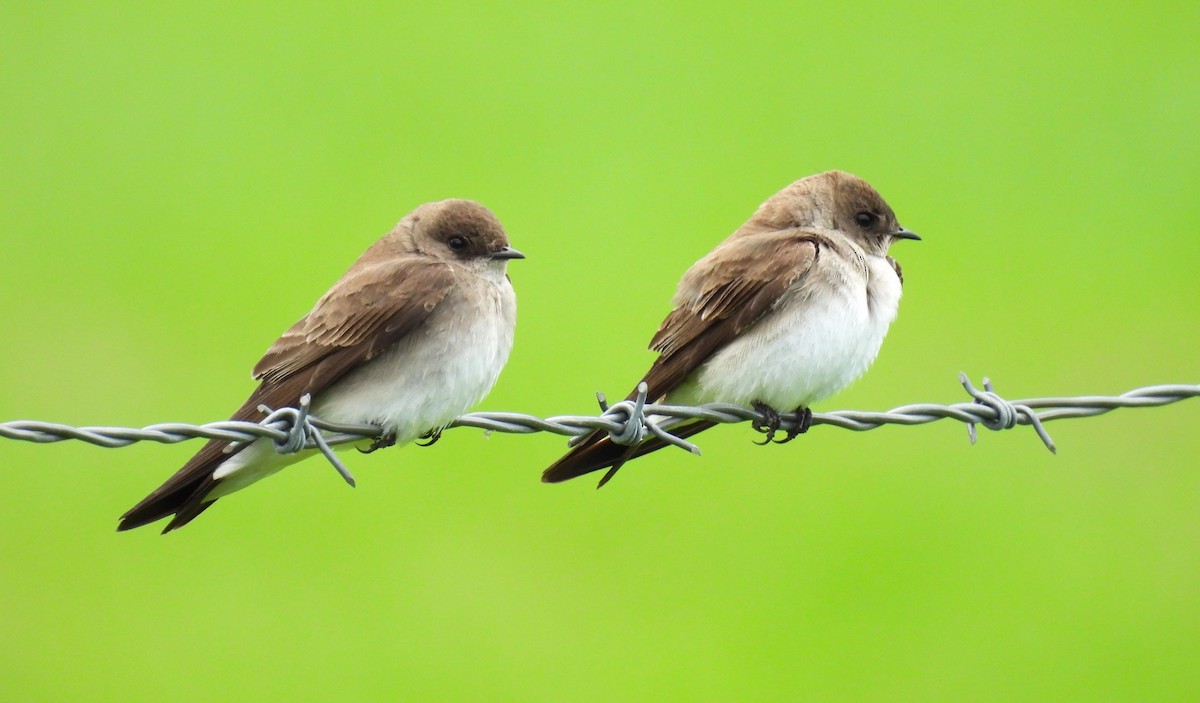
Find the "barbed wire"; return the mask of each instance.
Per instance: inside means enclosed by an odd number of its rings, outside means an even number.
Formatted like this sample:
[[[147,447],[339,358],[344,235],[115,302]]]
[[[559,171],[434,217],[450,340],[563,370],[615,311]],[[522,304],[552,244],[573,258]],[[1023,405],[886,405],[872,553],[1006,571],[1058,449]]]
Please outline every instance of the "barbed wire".
[[[998,431],[1024,425],[1031,426],[1048,449],[1056,453],[1056,447],[1042,424],[1052,420],[1095,416],[1120,408],[1161,406],[1200,396],[1200,385],[1176,384],[1148,386],[1114,396],[1045,397],[1010,401],[999,396],[985,377],[983,391],[975,387],[964,373],[958,379],[973,400],[949,405],[922,403],[906,405],[882,412],[848,410],[812,414],[811,426],[828,425],[854,431],[868,431],[888,424],[917,425],[950,419],[966,423],[971,444],[976,441],[976,425]],[[382,429],[372,425],[352,425],[327,422],[309,414],[309,397],[305,395],[298,408],[259,408],[267,415],[261,422],[227,421],[197,425],[185,423],[161,423],[139,428],[95,426],[80,427],[37,421],[0,422],[0,437],[39,443],[79,440],[110,449],[144,441],[175,443],[197,438],[225,440],[236,446],[262,438],[270,439],[281,453],[318,449],[352,486],[355,479],[333,451],[331,446],[381,438]],[[670,433],[670,429],[698,420],[729,424],[751,421],[760,426],[769,419],[756,410],[733,404],[715,403],[697,406],[647,404],[645,383],[640,385],[635,398],[608,405],[603,394],[597,394],[601,415],[563,415],[543,418],[516,412],[474,412],[457,417],[447,428],[470,427],[492,432],[523,434],[546,432],[572,437],[571,444],[598,430],[606,432],[614,442],[625,445],[639,444],[650,435],[693,453],[700,454],[698,446]],[[794,413],[780,414],[781,430],[797,429],[800,418]]]

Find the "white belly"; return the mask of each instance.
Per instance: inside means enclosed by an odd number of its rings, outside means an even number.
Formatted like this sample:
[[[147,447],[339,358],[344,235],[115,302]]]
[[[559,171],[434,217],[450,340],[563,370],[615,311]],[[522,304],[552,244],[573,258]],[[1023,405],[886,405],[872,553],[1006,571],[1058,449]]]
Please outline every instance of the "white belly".
[[[427,325],[364,367],[352,372],[313,401],[313,414],[335,422],[378,424],[396,435],[397,443],[403,444],[433,429],[440,429],[481,400],[492,388],[509,356],[513,342],[512,314],[502,314],[496,309],[485,315],[474,309],[448,311],[450,326],[441,326],[442,333],[430,333],[440,325]],[[492,303],[499,307],[499,298]]]
[[[386,352],[352,372],[313,399],[312,413],[331,422],[378,425],[394,435],[398,444],[407,443],[431,430],[441,429],[481,400],[493,387],[512,349],[515,321],[515,296],[502,271],[497,285],[482,286],[479,307],[460,302],[441,310],[436,324],[427,323]],[[285,455],[279,454],[269,440],[258,440],[221,464],[213,473],[221,481],[209,496],[214,499],[232,493],[315,453],[311,450]],[[347,443],[337,449],[355,446]]]
[[[782,412],[807,406],[840,391],[864,373],[876,357],[889,326],[896,314],[901,291],[899,278],[884,259],[869,256],[871,295],[868,299],[866,280],[841,286],[840,293],[810,297],[792,296],[740,338],[718,351],[676,392],[671,394],[669,402],[727,402],[748,405],[758,400]]]

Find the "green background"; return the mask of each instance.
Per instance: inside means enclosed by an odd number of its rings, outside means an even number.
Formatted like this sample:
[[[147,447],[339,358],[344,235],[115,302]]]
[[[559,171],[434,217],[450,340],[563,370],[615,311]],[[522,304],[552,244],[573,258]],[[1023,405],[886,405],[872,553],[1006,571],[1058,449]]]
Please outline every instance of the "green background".
[[[900,316],[868,376],[817,410],[965,400],[955,375],[990,376],[1007,397],[1115,393],[1151,383],[1197,383],[1200,304],[1200,4],[945,3],[669,5],[415,3],[411,5],[4,3],[0,7],[0,418],[121,425],[222,420],[252,388],[248,369],[373,240],[421,201],[468,196],[492,207],[528,258],[510,267],[521,305],[515,351],[484,409],[550,414],[592,412],[594,390],[623,395],[652,359],[645,349],[681,273],[787,182],[832,167],[868,178],[924,241],[895,247],[908,279]],[[222,503],[178,534],[114,533],[117,516],[181,465],[199,443],[108,450],[73,442],[42,446],[0,439],[0,701],[380,700],[612,701],[617,700],[1196,700],[1200,695],[1200,401],[1048,425],[1061,450],[1052,457],[1028,428],[983,435],[973,447],[957,422],[855,433],[822,427],[786,447],[757,448],[746,424],[702,435],[703,458],[667,450],[629,467],[600,493],[591,480],[545,487],[537,476],[564,448],[563,438],[450,431],[439,445],[347,457],[360,485],[349,491],[327,465],[313,459]]]

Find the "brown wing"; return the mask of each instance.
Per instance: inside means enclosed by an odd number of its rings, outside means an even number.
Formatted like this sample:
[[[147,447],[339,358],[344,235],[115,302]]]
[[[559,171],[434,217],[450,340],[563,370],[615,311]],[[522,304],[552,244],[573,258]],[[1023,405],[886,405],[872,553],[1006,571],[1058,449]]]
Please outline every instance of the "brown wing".
[[[648,397],[652,402],[662,399],[716,352],[748,329],[775,305],[792,285],[811,270],[819,255],[819,240],[815,235],[799,230],[765,232],[727,240],[690,268],[681,281],[673,301],[675,308],[665,319],[649,345],[660,354],[642,380],[648,385]],[[607,467],[618,468],[625,461],[653,450],[616,445],[598,431],[576,446],[543,473],[543,482],[559,482]]]
[[[257,407],[264,404],[272,408],[295,406],[304,393],[318,394],[352,369],[373,358],[418,327],[454,288],[454,274],[446,264],[416,257],[408,261],[389,261],[350,271],[321,298],[311,312],[286,331],[266,352],[252,373],[262,383],[231,417],[236,420],[261,420]],[[131,529],[175,513],[176,517],[164,531],[184,525],[211,504],[203,499],[217,483],[210,478],[213,470],[232,454],[224,452],[229,443],[212,439],[168,480],[124,515],[118,529]]]
[[[298,373],[309,370],[340,350],[354,350],[354,365],[372,359],[426,319],[454,287],[454,274],[447,264],[418,256],[398,265],[395,261],[379,263],[348,274],[320,299],[312,311],[289,329],[269,348],[253,370],[253,376],[268,385],[280,384]],[[318,393],[337,378],[327,373],[313,376],[308,392]]]
[[[739,238],[722,245],[691,268],[684,276],[673,301],[676,307],[665,319],[650,343],[650,349],[661,353],[643,379],[648,384],[648,398],[660,399],[676,387],[714,353],[747,330],[775,305],[789,288],[812,268],[819,253],[818,241],[813,235],[800,231],[766,233]]]

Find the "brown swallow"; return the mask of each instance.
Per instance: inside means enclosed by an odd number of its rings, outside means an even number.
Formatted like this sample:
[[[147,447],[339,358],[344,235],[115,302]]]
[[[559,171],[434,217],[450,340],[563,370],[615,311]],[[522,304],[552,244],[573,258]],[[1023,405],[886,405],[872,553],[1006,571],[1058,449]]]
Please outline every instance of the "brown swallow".
[[[404,443],[439,430],[484,397],[497,380],[512,347],[516,312],[515,294],[506,273],[507,261],[525,257],[510,246],[502,225],[488,209],[469,200],[448,200],[422,205],[402,219],[393,230],[370,247],[313,307],[269,348],[252,372],[260,384],[231,419],[257,421],[262,417],[258,407],[296,407],[303,395],[311,394],[313,414],[330,422],[377,425],[384,429],[385,444]],[[164,533],[186,524],[219,499],[312,454],[313,450],[281,455],[267,438],[231,450],[227,441],[211,440],[175,474],[122,516],[118,530],[129,530],[173,515]]]
[[[896,316],[902,287],[901,268],[887,253],[896,240],[921,238],[900,226],[891,208],[867,182],[846,172],[830,171],[796,181],[765,201],[748,221],[684,274],[672,302],[673,307],[649,344],[659,355],[641,381],[648,385],[648,402],[670,404],[734,403],[754,407],[768,419],[759,427],[770,441],[780,426],[780,412],[798,411],[802,422],[784,441],[807,429],[810,405],[841,390],[861,375],[875,359],[887,330]],[[594,432],[543,472],[543,482],[556,483],[602,469],[610,469],[599,484],[604,485],[625,462],[667,445],[655,436],[635,446],[616,445],[603,431]],[[686,438],[713,426],[713,422],[697,421],[674,428],[675,435]]]

